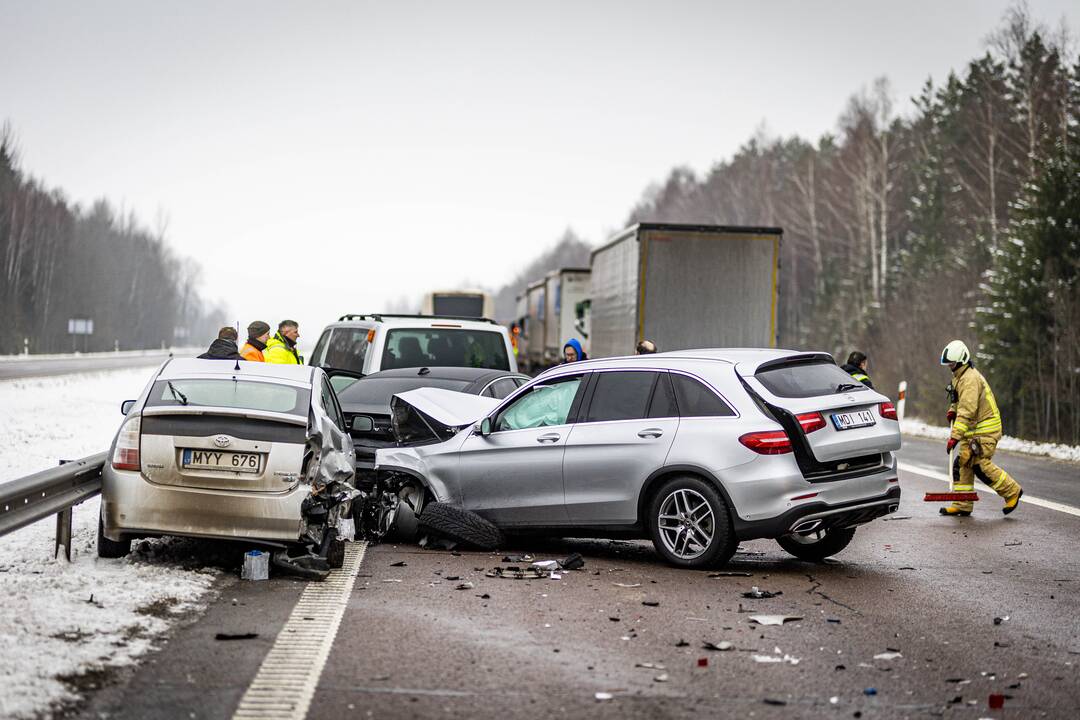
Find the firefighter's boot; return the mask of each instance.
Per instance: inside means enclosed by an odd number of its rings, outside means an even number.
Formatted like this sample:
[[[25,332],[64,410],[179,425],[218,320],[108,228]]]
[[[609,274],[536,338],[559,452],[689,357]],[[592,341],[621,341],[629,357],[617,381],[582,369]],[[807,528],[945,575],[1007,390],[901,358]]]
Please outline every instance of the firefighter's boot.
[[[955,503],[949,506],[940,508],[939,513],[946,516],[967,517],[971,515],[971,510],[958,507],[958,505],[970,505],[970,503]]]
[[[1006,500],[1002,512],[1006,515],[1010,514],[1017,506],[1023,494],[1023,490],[1019,489],[1015,496]]]

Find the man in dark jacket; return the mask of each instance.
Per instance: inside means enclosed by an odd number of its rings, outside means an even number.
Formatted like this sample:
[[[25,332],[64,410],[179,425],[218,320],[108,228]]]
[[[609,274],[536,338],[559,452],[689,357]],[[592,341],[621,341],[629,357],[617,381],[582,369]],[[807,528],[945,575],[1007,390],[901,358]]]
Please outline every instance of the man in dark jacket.
[[[870,378],[866,372],[868,364],[868,359],[866,355],[859,351],[852,351],[849,356],[846,364],[842,365],[841,369],[848,373],[855,379],[861,382],[868,387],[873,389],[873,385]]]
[[[200,359],[241,360],[242,358],[238,351],[237,344],[238,333],[236,329],[230,326],[220,328],[217,339],[212,342],[208,350],[197,357]]]

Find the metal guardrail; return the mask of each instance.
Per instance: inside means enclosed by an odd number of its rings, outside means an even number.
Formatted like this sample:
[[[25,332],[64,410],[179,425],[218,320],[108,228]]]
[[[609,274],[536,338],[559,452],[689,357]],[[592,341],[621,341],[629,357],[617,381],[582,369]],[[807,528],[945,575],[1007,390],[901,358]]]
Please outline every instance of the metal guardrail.
[[[54,555],[58,555],[62,546],[66,559],[71,560],[72,507],[100,493],[102,485],[101,474],[109,453],[103,452],[77,460],[62,462],[60,466],[46,470],[12,481],[0,484],[0,537],[56,513],[56,535]]]

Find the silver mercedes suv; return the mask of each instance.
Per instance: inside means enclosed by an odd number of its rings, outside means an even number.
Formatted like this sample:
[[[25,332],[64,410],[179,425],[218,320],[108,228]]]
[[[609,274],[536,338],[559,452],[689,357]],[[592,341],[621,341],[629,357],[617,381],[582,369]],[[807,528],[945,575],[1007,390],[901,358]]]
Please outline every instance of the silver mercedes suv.
[[[762,349],[706,349],[563,364],[544,373],[505,400],[480,407],[474,397],[455,404],[452,392],[429,390],[397,398],[395,425],[410,430],[413,446],[378,450],[379,472],[412,477],[426,492],[428,500],[454,504],[479,514],[506,532],[541,532],[547,535],[649,537],[665,560],[683,567],[703,567],[726,563],[742,539],[775,538],[786,551],[806,560],[819,560],[841,551],[851,540],[857,526],[896,510],[900,499],[895,456],[901,442],[895,410],[890,400],[849,377],[828,354]]]

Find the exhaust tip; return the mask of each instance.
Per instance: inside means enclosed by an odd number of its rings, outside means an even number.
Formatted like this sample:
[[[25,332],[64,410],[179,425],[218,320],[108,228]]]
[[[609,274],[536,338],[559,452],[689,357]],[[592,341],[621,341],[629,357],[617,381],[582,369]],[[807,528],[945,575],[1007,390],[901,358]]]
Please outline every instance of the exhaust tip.
[[[819,528],[823,521],[820,519],[815,519],[798,523],[791,528],[791,533],[809,533]]]
[[[889,505],[887,511],[888,513],[892,513],[897,511],[899,507],[898,503],[894,503]]]

